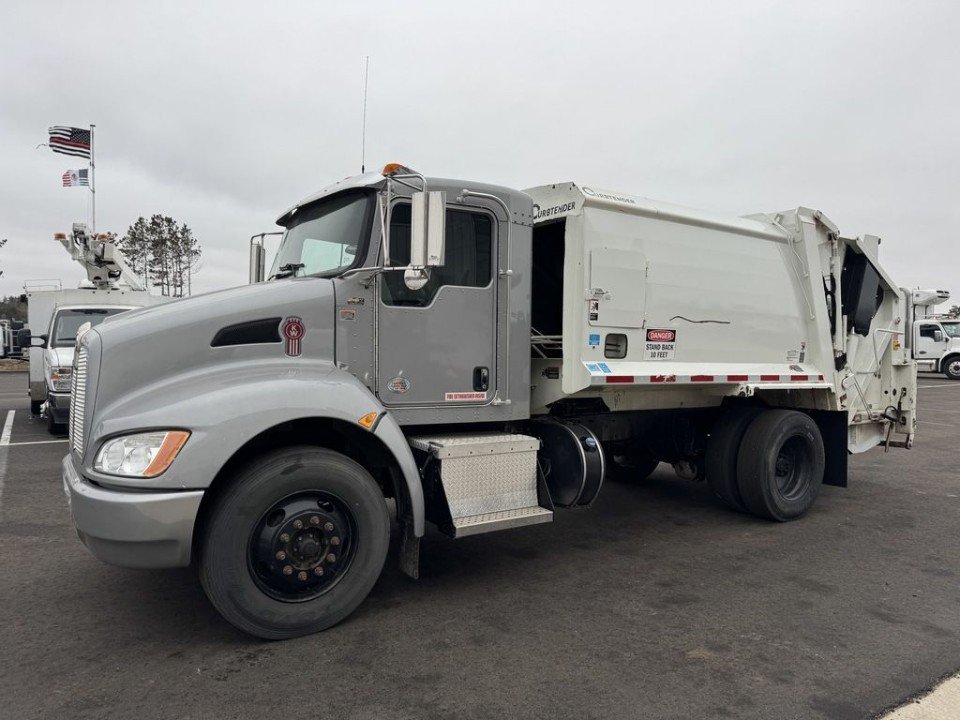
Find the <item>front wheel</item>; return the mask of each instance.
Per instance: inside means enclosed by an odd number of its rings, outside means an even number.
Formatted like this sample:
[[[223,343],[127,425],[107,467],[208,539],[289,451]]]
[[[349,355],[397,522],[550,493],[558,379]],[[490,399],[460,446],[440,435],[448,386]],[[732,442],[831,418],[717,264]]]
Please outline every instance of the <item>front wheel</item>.
[[[327,449],[300,446],[284,449],[259,458],[246,468],[214,502],[202,541],[199,568],[200,581],[208,598],[225,619],[244,632],[265,639],[285,639],[320,631],[343,620],[365,599],[382,571],[389,543],[389,515],[381,489],[367,471],[353,460]]]
[[[953,356],[945,361],[943,365],[943,371],[946,377],[952,380],[960,380],[960,356]]]

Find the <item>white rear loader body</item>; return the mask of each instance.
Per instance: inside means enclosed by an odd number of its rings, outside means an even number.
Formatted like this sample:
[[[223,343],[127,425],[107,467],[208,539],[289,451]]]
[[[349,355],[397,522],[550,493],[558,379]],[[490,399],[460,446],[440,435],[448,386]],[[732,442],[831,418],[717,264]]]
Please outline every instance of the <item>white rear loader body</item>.
[[[534,201],[536,229],[555,224],[564,228],[551,234],[554,252],[563,253],[561,338],[533,325],[532,409],[539,413],[566,396],[601,397],[614,410],[719,406],[725,398],[759,396],[774,405],[814,410],[848,411],[850,452],[863,451],[883,441],[892,427],[907,443],[914,430],[915,370],[905,345],[906,308],[902,293],[877,262],[878,237],[843,238],[825,215],[806,208],[766,215],[728,217],[564,182],[527,190]],[[842,296],[845,261],[849,275],[854,265],[875,270],[878,291],[875,312],[865,311],[858,329],[842,311],[845,302],[852,306],[855,298]],[[625,337],[625,351],[609,339],[612,334]],[[897,423],[883,415],[891,406],[899,411]],[[540,250],[535,228],[534,266]],[[539,288],[534,280],[534,307]],[[562,345],[562,358],[553,357]]]

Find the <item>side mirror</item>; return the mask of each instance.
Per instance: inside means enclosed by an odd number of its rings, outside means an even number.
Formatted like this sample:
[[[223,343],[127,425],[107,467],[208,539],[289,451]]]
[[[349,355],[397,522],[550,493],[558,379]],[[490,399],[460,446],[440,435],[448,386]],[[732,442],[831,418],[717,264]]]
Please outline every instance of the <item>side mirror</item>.
[[[39,348],[47,348],[48,335],[44,334],[39,336],[32,336],[29,328],[24,328],[19,330],[17,335],[18,345],[22,348],[38,347]],[[34,339],[38,339],[42,342],[38,345],[32,344]]]
[[[410,265],[417,267],[438,267],[444,264],[446,193],[438,191],[424,193],[420,192],[412,194],[411,219],[411,244]]]
[[[935,330],[934,333],[934,338],[935,342],[943,342],[944,338],[944,333],[940,330]]]

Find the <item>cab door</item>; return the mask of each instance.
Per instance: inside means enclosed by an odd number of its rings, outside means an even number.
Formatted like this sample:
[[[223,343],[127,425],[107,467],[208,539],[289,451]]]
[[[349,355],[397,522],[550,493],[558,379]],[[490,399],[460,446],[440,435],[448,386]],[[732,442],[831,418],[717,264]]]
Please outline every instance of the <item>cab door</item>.
[[[938,341],[935,336],[939,331],[944,338],[940,325],[936,323],[920,323],[917,330],[916,359],[920,361],[932,362],[936,364],[943,352],[944,346],[943,340]]]
[[[446,209],[444,265],[430,269],[430,278],[422,288],[413,291],[405,285],[403,270],[386,270],[379,277],[377,332],[378,336],[377,395],[385,406],[472,406],[489,404],[496,392],[497,322],[497,223],[493,214],[481,209],[459,207]],[[390,225],[390,264],[401,267],[410,264],[411,203],[400,201],[392,207]]]

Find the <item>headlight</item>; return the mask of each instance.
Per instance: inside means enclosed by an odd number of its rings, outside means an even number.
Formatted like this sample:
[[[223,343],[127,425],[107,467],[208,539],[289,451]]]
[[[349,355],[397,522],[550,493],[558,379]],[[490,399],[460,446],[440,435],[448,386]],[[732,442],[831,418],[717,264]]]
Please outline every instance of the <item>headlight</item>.
[[[51,367],[48,374],[48,381],[51,388],[54,392],[69,392],[71,388],[72,367]]]
[[[133,434],[110,439],[100,448],[94,463],[94,469],[107,474],[131,477],[151,478],[162,474],[171,464],[188,439],[190,433],[185,431],[172,430]]]

